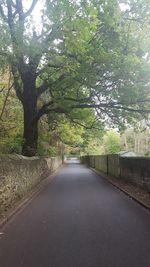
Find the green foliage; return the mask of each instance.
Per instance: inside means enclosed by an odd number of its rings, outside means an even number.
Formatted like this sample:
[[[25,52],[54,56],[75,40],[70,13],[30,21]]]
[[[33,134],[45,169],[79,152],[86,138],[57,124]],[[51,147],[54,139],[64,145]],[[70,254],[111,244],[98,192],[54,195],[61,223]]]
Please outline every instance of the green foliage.
[[[7,139],[6,143],[5,144],[9,150],[9,153],[12,153],[21,154],[22,145],[23,141],[21,136],[15,136],[17,137]]]
[[[114,154],[120,151],[121,149],[121,143],[120,134],[115,131],[111,130],[109,131],[108,131],[104,137],[103,142],[104,149],[104,153],[109,154]]]
[[[6,73],[0,74],[0,88],[4,89],[0,92],[0,152],[3,153],[16,153],[20,154],[21,152],[23,140],[22,142],[22,133],[23,125],[22,110],[21,106],[18,100],[15,95],[15,93],[13,87],[11,89],[8,95],[8,86],[9,82],[8,81],[10,78],[8,72],[4,72]]]
[[[0,146],[1,153],[12,154],[21,154],[22,144],[23,143],[22,136],[12,136],[8,137],[2,138],[1,137]]]
[[[77,147],[75,146],[80,146],[80,145],[83,141],[82,139],[83,127],[80,127],[76,125],[71,125],[71,123],[66,121],[60,123],[57,129],[57,132],[59,136],[61,141],[65,144],[70,144],[72,146]]]
[[[95,137],[93,136],[94,137],[89,140],[87,141],[86,139],[83,146],[81,146],[81,154],[90,155],[99,155],[103,153],[102,144],[102,139],[94,138]]]
[[[54,157],[57,156],[57,151],[56,147],[52,147],[52,145],[48,150],[48,154],[50,157]]]

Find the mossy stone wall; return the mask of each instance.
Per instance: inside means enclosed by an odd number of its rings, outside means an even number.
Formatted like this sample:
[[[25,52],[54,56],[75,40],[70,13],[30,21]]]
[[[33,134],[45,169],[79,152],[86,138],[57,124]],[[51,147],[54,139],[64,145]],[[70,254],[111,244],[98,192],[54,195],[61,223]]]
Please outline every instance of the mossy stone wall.
[[[55,171],[62,163],[61,159],[56,157],[57,158],[44,158],[36,157],[28,158],[23,156],[17,155],[19,156],[6,156],[0,159],[0,215],[4,212],[14,204],[18,200],[25,196],[32,189],[43,179],[49,174]]]

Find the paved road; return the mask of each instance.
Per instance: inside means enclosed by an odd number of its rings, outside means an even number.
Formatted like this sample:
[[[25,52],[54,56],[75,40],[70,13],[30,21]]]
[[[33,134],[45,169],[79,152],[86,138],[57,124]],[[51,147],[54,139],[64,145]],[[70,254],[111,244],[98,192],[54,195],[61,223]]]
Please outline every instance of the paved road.
[[[3,229],[4,234],[0,236],[0,267],[99,267],[150,267],[150,212],[145,209],[91,171],[85,167],[79,164],[67,164],[60,172],[54,180],[19,214]]]

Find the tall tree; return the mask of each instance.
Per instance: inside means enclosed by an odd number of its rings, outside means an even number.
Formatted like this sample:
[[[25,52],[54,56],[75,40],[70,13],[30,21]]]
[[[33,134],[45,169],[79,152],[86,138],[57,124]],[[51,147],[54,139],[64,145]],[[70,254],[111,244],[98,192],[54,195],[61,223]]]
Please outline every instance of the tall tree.
[[[29,156],[35,155],[37,150],[38,132],[38,122],[43,115],[50,113],[63,113],[72,119],[72,110],[90,108],[95,108],[96,114],[100,117],[102,121],[112,121],[117,123],[130,121],[133,116],[129,116],[129,112],[134,112],[134,114],[142,114],[149,113],[148,94],[149,78],[148,71],[148,46],[144,46],[143,43],[137,43],[137,26],[139,29],[139,36],[142,36],[142,29],[147,22],[139,20],[139,17],[144,14],[148,17],[149,4],[147,4],[146,9],[136,4],[136,8],[134,8],[136,1],[124,1],[127,5],[127,10],[122,11],[117,0],[110,1],[98,0],[87,1],[85,0],[78,1],[68,0],[55,0],[43,1],[41,13],[41,24],[36,26],[33,22],[32,13],[39,0],[33,0],[29,8],[27,8],[22,0],[0,0],[0,28],[2,38],[0,44],[0,52],[1,62],[7,63],[10,66],[13,77],[15,90],[18,97],[22,104],[24,113],[24,135],[23,154]]]

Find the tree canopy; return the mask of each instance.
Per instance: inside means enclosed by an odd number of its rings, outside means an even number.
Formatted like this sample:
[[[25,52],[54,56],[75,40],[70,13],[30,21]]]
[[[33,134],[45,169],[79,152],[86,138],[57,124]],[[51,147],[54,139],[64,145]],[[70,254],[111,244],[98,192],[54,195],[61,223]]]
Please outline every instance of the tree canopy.
[[[150,78],[149,74],[150,68],[149,58],[150,52],[150,40],[147,33],[150,29],[150,2],[146,0],[137,1],[133,0],[120,1],[116,0],[109,1],[101,0],[81,0],[77,1],[69,0],[47,0],[41,2],[38,23],[34,21],[33,12],[39,0],[32,0],[30,6],[26,5],[24,0],[0,0],[0,29],[1,33],[0,50],[0,64],[1,70],[5,72],[9,69],[11,73],[11,81],[17,96],[23,106],[24,122],[23,145],[23,154],[29,156],[35,155],[37,151],[38,135],[38,123],[42,116],[47,115],[53,118],[58,114],[66,117],[69,121],[91,127],[102,127],[105,123],[111,125],[115,124],[119,127],[125,124],[134,122],[139,116],[148,117],[150,110],[149,102],[150,98]],[[87,122],[91,116],[95,117],[94,122]],[[86,115],[89,108],[91,110],[88,115]]]

